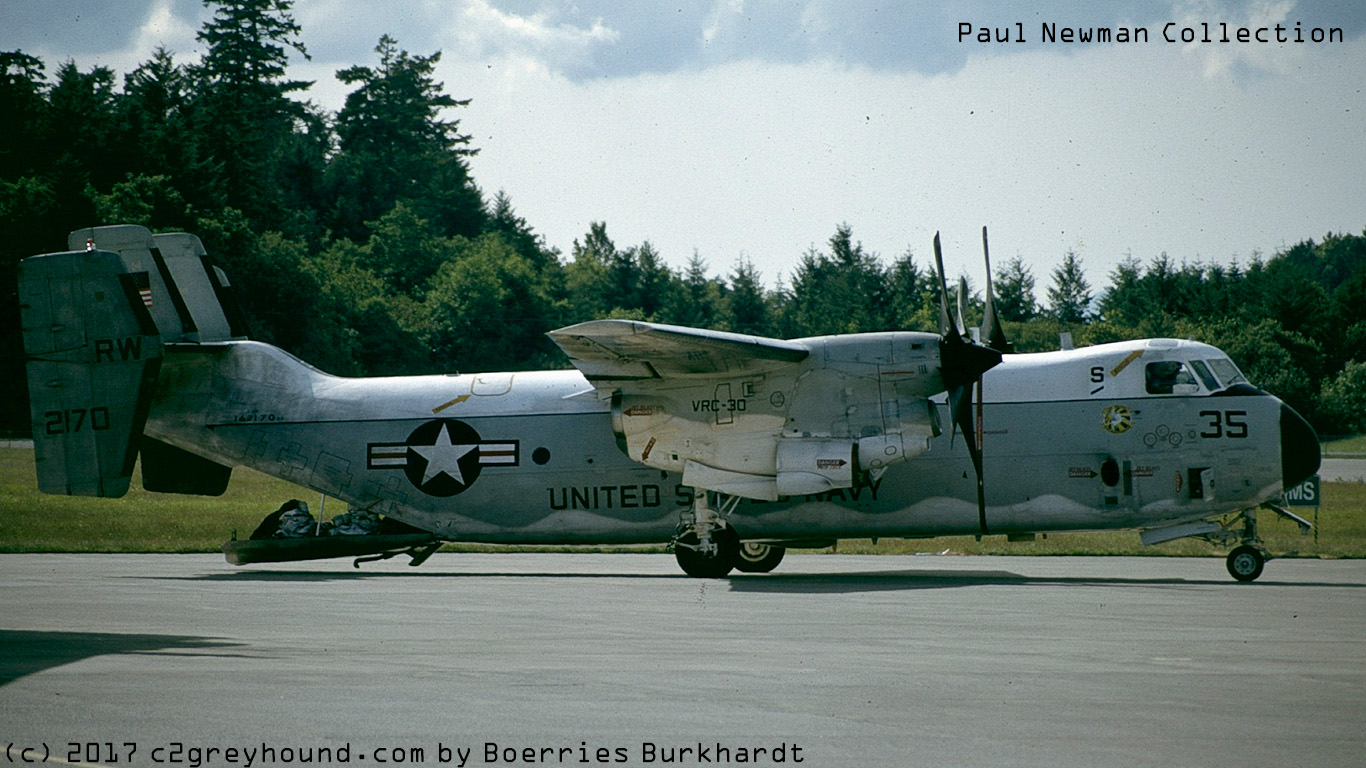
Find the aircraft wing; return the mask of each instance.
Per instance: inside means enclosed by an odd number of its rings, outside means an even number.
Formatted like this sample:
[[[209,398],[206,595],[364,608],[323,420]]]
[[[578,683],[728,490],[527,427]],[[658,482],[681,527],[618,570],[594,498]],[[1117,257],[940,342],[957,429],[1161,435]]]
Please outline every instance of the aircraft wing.
[[[595,320],[555,330],[547,334],[568,356],[573,364],[592,383],[681,377],[700,378],[741,373],[759,373],[799,362],[810,354],[810,349],[801,343],[760,337],[629,320]]]

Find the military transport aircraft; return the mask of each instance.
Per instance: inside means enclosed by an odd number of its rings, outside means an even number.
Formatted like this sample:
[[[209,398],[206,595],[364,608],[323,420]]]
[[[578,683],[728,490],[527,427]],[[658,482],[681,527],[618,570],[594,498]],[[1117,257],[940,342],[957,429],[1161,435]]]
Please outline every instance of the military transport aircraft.
[[[549,332],[575,370],[342,379],[315,369],[279,348],[249,340],[226,278],[191,234],[153,234],[140,226],[114,226],[73,231],[68,252],[29,257],[20,266],[20,300],[40,488],[52,494],[123,496],[139,455],[147,490],[210,495],[224,492],[233,466],[249,466],[421,530],[419,534],[253,555],[257,561],[358,553],[409,554],[417,565],[443,541],[554,544],[670,543],[682,570],[698,578],[771,571],[788,548],[826,546],[841,538],[1003,534],[1015,539],[1052,531],[1139,529],[1145,544],[1192,536],[1233,548],[1226,563],[1234,579],[1258,578],[1269,554],[1258,541],[1256,512],[1264,508],[1309,526],[1276,503],[1319,467],[1318,441],[1311,427],[1285,403],[1248,383],[1226,354],[1194,340],[1145,339],[1039,354],[1013,354],[995,316],[988,259],[985,317],[976,342],[962,327],[963,306],[951,317],[937,234],[934,241],[941,296],[941,332],[884,332],[783,340],[625,320],[596,320]]]

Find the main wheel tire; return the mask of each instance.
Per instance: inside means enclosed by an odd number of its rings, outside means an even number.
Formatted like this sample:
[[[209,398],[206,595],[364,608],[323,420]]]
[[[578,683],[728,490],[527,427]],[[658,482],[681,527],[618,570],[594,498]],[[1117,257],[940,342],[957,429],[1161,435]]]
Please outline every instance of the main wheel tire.
[[[1265,563],[1265,555],[1257,548],[1250,545],[1242,545],[1232,550],[1229,554],[1226,562],[1228,571],[1233,578],[1241,582],[1250,582],[1256,580],[1262,573]]]
[[[694,578],[723,578],[729,574],[738,559],[740,544],[738,536],[729,526],[715,529],[711,533],[712,540],[718,546],[715,554],[710,556],[702,554],[692,547],[697,545],[699,540],[695,533],[690,532],[680,536],[674,550],[676,560],[683,571]]]
[[[742,542],[738,548],[735,560],[735,566],[737,570],[747,573],[768,573],[775,569],[782,560],[785,554],[785,548],[756,542]]]

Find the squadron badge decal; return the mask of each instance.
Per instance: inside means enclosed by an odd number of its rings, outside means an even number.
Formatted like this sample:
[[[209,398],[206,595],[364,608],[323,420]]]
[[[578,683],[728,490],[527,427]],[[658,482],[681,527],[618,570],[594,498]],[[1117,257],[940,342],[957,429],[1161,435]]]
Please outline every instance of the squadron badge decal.
[[[1102,428],[1113,434],[1121,434],[1129,430],[1132,425],[1132,412],[1128,407],[1121,405],[1111,405],[1102,410]]]
[[[486,465],[515,466],[519,464],[519,441],[484,441],[474,429],[463,422],[451,419],[437,419],[423,424],[414,430],[404,443],[368,443],[367,469],[402,469],[411,483],[425,494],[446,498],[461,493],[472,485]]]

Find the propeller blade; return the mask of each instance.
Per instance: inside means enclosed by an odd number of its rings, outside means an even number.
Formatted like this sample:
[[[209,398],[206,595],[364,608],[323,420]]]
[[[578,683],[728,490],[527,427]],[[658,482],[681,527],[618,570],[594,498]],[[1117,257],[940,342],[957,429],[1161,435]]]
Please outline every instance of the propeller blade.
[[[986,269],[986,278],[985,301],[983,320],[979,334],[980,339],[990,347],[1004,354],[1013,353],[1013,344],[1007,339],[994,307],[994,296],[992,284],[992,273],[990,264],[987,231],[987,227],[983,226],[982,231],[984,258]]]
[[[973,397],[974,383],[968,383],[949,390],[949,403],[953,428],[961,430],[973,465],[976,482],[980,532],[983,536],[988,533],[985,511],[985,496],[982,451],[977,439]]]
[[[940,333],[946,340],[953,338],[961,340],[961,336],[958,332],[956,326],[950,318],[947,290],[939,233],[936,232],[933,241],[937,272],[940,285]]]
[[[957,308],[956,327],[959,334],[966,337],[967,333],[965,322],[967,307],[967,282],[965,277],[960,276],[959,286],[958,286],[956,302]]]
[[[948,391],[951,420],[953,429],[962,431],[970,452],[974,455],[974,465],[979,463],[976,454],[976,448],[975,431],[972,416],[972,387],[970,384],[955,387]]]

